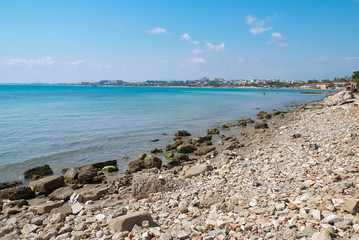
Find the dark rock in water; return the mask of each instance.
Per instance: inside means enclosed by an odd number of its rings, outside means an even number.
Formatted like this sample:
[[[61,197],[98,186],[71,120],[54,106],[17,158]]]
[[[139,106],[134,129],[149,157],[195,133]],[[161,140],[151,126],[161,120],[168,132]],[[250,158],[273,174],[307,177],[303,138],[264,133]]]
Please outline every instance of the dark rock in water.
[[[159,140],[160,139],[156,139],[152,140],[149,141],[153,142],[158,142]]]
[[[256,122],[254,128],[257,129],[264,129],[268,128],[268,123],[264,122],[260,123],[261,122],[257,122],[257,124]]]
[[[148,155],[147,154],[143,152],[141,153],[140,153],[138,157],[136,158],[138,159],[142,159],[140,160],[146,159],[144,158]]]
[[[161,133],[161,135],[167,135],[167,133]]]
[[[233,127],[236,125],[232,122],[228,122],[230,123],[227,123],[223,125],[222,124],[222,128],[228,128]]]
[[[145,158],[143,161],[143,165],[145,169],[156,168],[160,169],[162,165],[162,160],[160,158],[152,156],[151,158]]]
[[[69,187],[62,187],[55,190],[50,194],[49,195],[50,200],[54,201],[57,200],[62,200],[66,201],[70,199],[71,195],[74,193],[74,189],[72,187],[68,186]]]
[[[247,125],[247,121],[243,120],[239,120],[237,123],[238,126],[241,126],[246,127]]]
[[[195,151],[195,155],[200,156],[205,155],[210,152],[216,149],[216,148],[212,146],[208,146],[206,147],[202,147],[198,149]]]
[[[273,116],[272,115],[267,113],[268,112],[261,111],[257,114],[257,118],[260,119],[269,119]]]
[[[110,166],[106,166],[101,169],[101,172],[110,172],[108,173],[113,172],[114,172],[119,170],[117,166],[112,166],[114,165]]]
[[[185,130],[180,130],[176,132],[175,135],[177,137],[179,137],[190,136],[191,134]]]
[[[26,170],[23,174],[25,179],[36,178],[40,178],[40,177],[53,174],[53,172],[50,167],[49,165],[45,165],[36,167]]]
[[[30,187],[22,186],[18,187],[8,189],[0,190],[0,200],[5,199],[13,200],[24,199],[30,199],[35,197],[36,196],[34,192],[32,191]]]
[[[177,151],[180,153],[186,153],[184,154],[193,153],[195,151],[196,151],[197,148],[194,146],[190,144],[184,144],[182,145],[181,145],[177,147]]]
[[[312,150],[317,150],[318,149],[318,145],[314,143],[310,144],[309,143],[309,148]]]
[[[207,130],[207,134],[219,134],[219,129],[217,128],[211,128]]]
[[[79,182],[82,183],[89,183],[96,182],[98,181],[97,177],[98,169],[93,165],[89,165],[87,166],[81,167],[79,171],[78,178]]]
[[[95,167],[99,169],[101,169],[106,166],[116,166],[117,164],[117,160],[114,159],[112,160],[101,162],[96,163],[92,164]]]
[[[170,160],[172,160],[174,156],[174,153],[173,152],[170,152],[166,153],[165,157]]]
[[[160,148],[153,148],[151,151],[151,153],[161,153],[164,151]]]
[[[248,117],[244,117],[241,119],[247,122],[247,124],[251,124],[255,123],[255,121]]]
[[[4,190],[3,189],[16,187],[21,184],[22,184],[22,182],[17,180],[13,181],[12,181],[0,183],[0,190]]]
[[[55,190],[56,189],[61,187],[64,183],[64,177],[60,175],[54,175],[52,176],[48,176],[38,180],[30,182],[29,185],[29,186],[33,192],[35,192],[37,195],[42,194],[48,194]]]

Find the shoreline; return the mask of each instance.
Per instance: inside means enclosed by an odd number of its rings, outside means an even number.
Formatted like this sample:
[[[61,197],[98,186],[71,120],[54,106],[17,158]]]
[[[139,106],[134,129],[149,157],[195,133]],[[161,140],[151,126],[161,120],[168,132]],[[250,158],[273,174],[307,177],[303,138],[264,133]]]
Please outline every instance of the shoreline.
[[[180,160],[180,165],[174,166],[169,170],[160,171],[151,169],[132,174],[120,174],[114,182],[97,185],[89,185],[77,192],[87,200],[93,200],[92,204],[84,205],[84,200],[79,203],[83,208],[74,215],[73,206],[62,202],[60,208],[54,207],[53,203],[46,204],[47,198],[42,197],[28,200],[30,207],[25,206],[10,207],[18,210],[16,217],[25,220],[28,213],[44,216],[50,221],[57,214],[55,210],[67,206],[68,210],[63,213],[64,217],[72,223],[76,220],[93,227],[84,232],[79,233],[75,225],[70,224],[72,231],[61,234],[61,229],[57,226],[55,236],[66,234],[71,237],[79,235],[94,238],[100,231],[111,239],[124,239],[129,236],[139,236],[143,234],[147,234],[159,237],[169,234],[174,240],[176,236],[184,235],[178,239],[200,237],[211,237],[218,239],[223,235],[229,235],[237,239],[257,234],[271,238],[277,236],[293,236],[297,233],[291,229],[304,230],[297,227],[303,216],[310,214],[306,210],[301,212],[307,205],[308,200],[303,201],[305,194],[279,197],[285,193],[281,190],[267,191],[266,198],[257,196],[268,184],[262,168],[257,168],[262,165],[270,173],[275,165],[277,169],[295,168],[293,164],[286,167],[285,160],[282,155],[285,151],[290,157],[299,145],[290,146],[279,135],[286,135],[292,142],[304,140],[305,148],[309,147],[309,166],[315,167],[322,162],[311,163],[316,155],[321,156],[321,144],[307,141],[312,136],[298,133],[300,129],[309,126],[300,126],[288,127],[288,123],[298,121],[304,121],[301,115],[311,115],[313,111],[315,116],[321,116],[334,111],[319,107],[325,101],[322,100],[306,104],[287,113],[280,113],[267,120],[270,128],[256,129],[252,127],[243,128],[243,131],[223,131],[227,136],[214,143],[215,148],[203,155],[191,155],[189,160]],[[128,212],[137,212],[141,210],[149,211],[152,217],[148,227],[142,226],[131,232],[122,231],[116,234],[113,229],[115,214],[109,217],[111,212],[122,211],[124,206]],[[273,204],[275,212],[280,212],[279,216],[273,215],[277,219],[287,215],[291,218],[284,217],[282,222],[275,223],[280,227],[275,230],[266,231],[262,226],[272,228],[273,223],[266,226],[266,217],[248,218],[245,222],[233,216],[251,217],[250,213],[258,214],[257,208],[267,208],[262,202],[271,199],[271,193],[280,198]],[[329,226],[316,228],[316,223],[312,221],[312,225],[304,226],[314,234],[327,234],[325,230],[336,223],[328,221]],[[51,229],[32,223],[30,218],[28,224],[37,225],[36,230],[32,230],[29,234],[34,237],[48,234]],[[180,223],[180,228],[173,234],[164,226]],[[315,184],[315,178],[311,177],[303,183],[309,188]],[[323,218],[325,214],[322,210],[319,222],[324,219],[335,214],[336,207],[334,202],[334,208],[328,209],[334,213]],[[199,227],[191,227],[186,225],[188,221],[196,221]],[[38,210],[47,207],[52,209],[47,213],[39,214]],[[3,215],[1,220],[7,222],[13,215]],[[353,224],[346,226],[346,229],[354,230],[355,221],[351,220]],[[243,186],[251,190],[245,194],[241,194]],[[26,225],[12,224],[22,231]],[[148,193],[156,190],[144,198],[139,197],[143,192]],[[87,221],[89,214],[95,218],[93,222]],[[160,227],[152,227],[152,218]],[[346,234],[337,226],[338,232],[333,234]],[[161,204],[165,204],[170,211],[160,208]],[[105,215],[105,219],[98,220],[98,215]],[[106,194],[99,194],[103,189],[107,189]],[[300,182],[299,176],[294,175],[295,180]],[[296,200],[294,196],[302,196],[301,200]],[[348,189],[355,185],[347,183]],[[274,187],[283,185],[279,181]],[[187,172],[196,171],[193,176]],[[194,166],[200,166],[200,169],[193,169]],[[93,210],[100,206],[101,210]],[[119,214],[120,217],[130,215]],[[307,155],[304,151],[300,155]],[[280,144],[288,146],[283,148]],[[314,219],[318,222],[316,214]],[[202,218],[198,211],[202,212]]]

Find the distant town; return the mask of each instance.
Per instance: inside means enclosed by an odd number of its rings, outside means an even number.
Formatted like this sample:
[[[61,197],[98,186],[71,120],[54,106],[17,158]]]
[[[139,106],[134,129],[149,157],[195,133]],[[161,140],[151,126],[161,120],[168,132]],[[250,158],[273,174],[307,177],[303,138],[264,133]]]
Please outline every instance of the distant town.
[[[126,82],[122,80],[103,80],[96,82],[81,82],[70,85],[83,86],[133,86],[160,87],[204,87],[239,88],[276,88],[286,88],[309,89],[318,89],[322,90],[333,89],[340,89],[345,88],[347,82],[351,81],[351,77],[339,78],[334,78],[333,80],[325,79],[320,81],[318,80],[310,80],[306,81],[296,80],[282,80],[258,79],[246,80],[242,79],[236,80],[227,80],[223,78],[219,78],[209,79],[208,77],[204,77],[196,80],[148,80],[144,82]]]

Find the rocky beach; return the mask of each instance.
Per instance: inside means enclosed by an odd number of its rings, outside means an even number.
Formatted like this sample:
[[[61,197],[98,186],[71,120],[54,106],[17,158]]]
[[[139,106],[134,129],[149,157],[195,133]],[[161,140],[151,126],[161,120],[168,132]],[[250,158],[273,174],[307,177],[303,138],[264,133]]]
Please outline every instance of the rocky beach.
[[[83,239],[232,239],[308,239],[319,240],[342,239],[359,239],[359,217],[358,142],[359,98],[350,92],[340,92],[318,101],[299,106],[292,110],[272,113],[259,112],[256,120],[244,118],[235,123],[226,123],[220,128],[208,129],[204,136],[190,136],[190,129],[177,131],[173,142],[164,149],[157,148],[148,153],[141,153],[136,160],[132,161],[127,172],[116,174],[116,160],[63,170],[63,175],[54,175],[50,167],[46,165],[26,171],[24,177],[29,183],[24,185],[17,181],[0,184],[0,204],[2,212],[0,216],[0,239],[36,239],[40,240]]]

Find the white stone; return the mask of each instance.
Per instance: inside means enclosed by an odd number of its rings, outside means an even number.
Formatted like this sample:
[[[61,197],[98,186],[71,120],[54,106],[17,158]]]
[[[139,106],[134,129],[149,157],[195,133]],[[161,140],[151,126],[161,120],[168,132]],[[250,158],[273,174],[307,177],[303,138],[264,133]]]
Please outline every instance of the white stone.
[[[81,206],[81,204],[77,202],[71,206],[73,214],[77,214],[84,208],[82,204]]]

